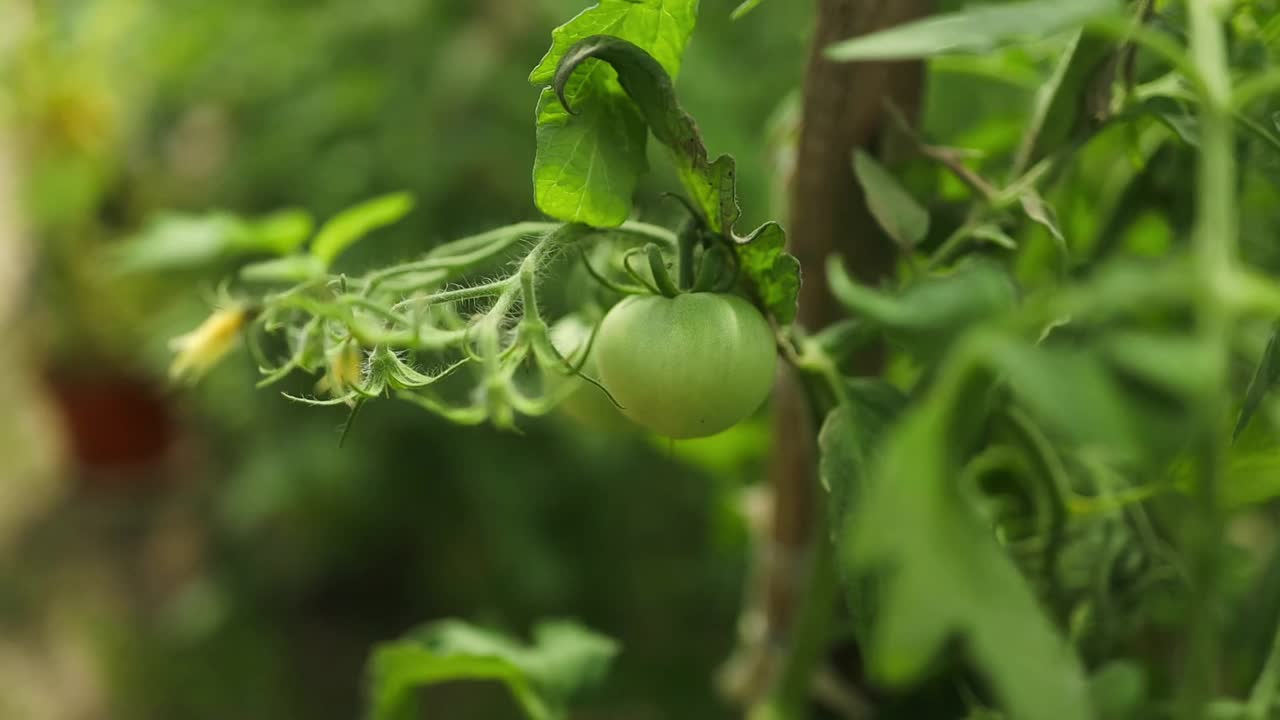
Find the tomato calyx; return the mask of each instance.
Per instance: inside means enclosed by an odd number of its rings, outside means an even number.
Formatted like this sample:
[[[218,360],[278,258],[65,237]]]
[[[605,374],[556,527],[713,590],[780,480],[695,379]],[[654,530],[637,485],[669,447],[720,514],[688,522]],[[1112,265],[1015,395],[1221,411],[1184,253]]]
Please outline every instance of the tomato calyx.
[[[667,197],[677,200],[690,214],[677,233],[677,257],[674,263],[669,262],[661,247],[656,242],[628,250],[622,257],[621,267],[634,283],[629,284],[610,279],[593,267],[584,250],[580,254],[583,266],[591,277],[605,287],[624,296],[650,294],[673,298],[683,293],[694,292],[729,293],[737,283],[741,269],[737,254],[727,240],[711,231],[704,217],[689,201],[681,196],[668,193]],[[678,277],[673,278],[671,270],[674,265]]]

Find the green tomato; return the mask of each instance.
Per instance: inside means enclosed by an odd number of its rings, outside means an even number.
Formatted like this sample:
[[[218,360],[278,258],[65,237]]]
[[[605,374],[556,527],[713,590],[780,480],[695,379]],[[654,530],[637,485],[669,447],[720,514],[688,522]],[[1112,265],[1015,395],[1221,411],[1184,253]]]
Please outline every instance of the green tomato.
[[[593,349],[603,383],[633,421],[657,433],[677,439],[704,437],[719,433],[751,415],[766,398],[773,384],[776,365],[775,339],[770,326],[758,310],[740,296],[698,292],[681,294],[673,298],[658,296],[630,296],[613,307],[603,321]]]
[[[579,377],[569,377],[552,372],[546,376],[548,382],[553,383],[557,389],[565,384],[571,384],[573,388],[557,407],[565,415],[584,426],[607,431],[618,431],[635,428],[621,413],[601,388]],[[575,366],[591,337],[592,325],[577,315],[569,315],[556,322],[550,329],[550,339],[555,349]],[[582,366],[582,373],[598,380],[598,368],[596,362],[597,351],[594,346]]]

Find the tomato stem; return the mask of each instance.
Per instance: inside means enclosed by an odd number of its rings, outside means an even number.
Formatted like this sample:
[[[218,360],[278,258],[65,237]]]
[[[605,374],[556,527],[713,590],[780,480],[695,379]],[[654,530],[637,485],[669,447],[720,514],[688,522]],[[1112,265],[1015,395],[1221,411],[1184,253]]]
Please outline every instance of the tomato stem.
[[[688,291],[694,287],[695,277],[694,255],[697,238],[696,228],[689,228],[678,235],[678,258],[679,290]]]
[[[644,250],[647,256],[652,276],[661,294],[667,297],[672,298],[680,294],[681,290],[672,280],[667,268],[665,259],[657,245],[651,243],[645,246]]]

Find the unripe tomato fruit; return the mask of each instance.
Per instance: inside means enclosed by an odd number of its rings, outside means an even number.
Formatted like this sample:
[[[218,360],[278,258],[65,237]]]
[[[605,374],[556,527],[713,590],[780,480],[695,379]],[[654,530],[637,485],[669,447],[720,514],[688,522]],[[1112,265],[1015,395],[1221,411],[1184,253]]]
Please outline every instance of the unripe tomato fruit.
[[[626,419],[601,388],[575,376],[566,376],[551,372],[546,377],[548,382],[554,383],[557,390],[564,383],[571,383],[575,389],[557,406],[566,416],[583,425],[596,429],[610,431],[634,430],[635,426]],[[558,352],[576,366],[582,351],[591,339],[592,325],[577,315],[569,315],[554,323],[549,332],[551,342]],[[582,373],[598,380],[598,368],[595,361],[599,351],[593,346],[581,368]]]
[[[654,432],[677,439],[704,437],[719,433],[751,415],[766,398],[773,383],[776,364],[775,340],[772,330],[760,312],[743,298],[732,295],[699,292],[681,294],[673,298],[653,295],[630,296],[614,306],[603,320],[593,350],[602,381],[630,419]]]

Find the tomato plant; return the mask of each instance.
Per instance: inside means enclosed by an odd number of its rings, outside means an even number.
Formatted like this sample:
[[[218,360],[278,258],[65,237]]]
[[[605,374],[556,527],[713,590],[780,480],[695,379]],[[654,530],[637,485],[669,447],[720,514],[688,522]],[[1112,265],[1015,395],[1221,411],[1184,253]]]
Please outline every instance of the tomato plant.
[[[1275,201],[1280,140],[1274,122],[1276,9],[1267,1],[1029,0],[935,11],[933,3],[820,0],[815,48],[779,164],[790,169],[790,241],[778,221],[742,229],[734,158],[713,155],[675,88],[702,8],[697,0],[601,0],[553,31],[551,48],[528,78],[537,89],[532,198],[547,219],[518,223],[438,245],[408,262],[344,272],[344,252],[414,209],[407,193],[378,196],[314,226],[308,214],[208,218],[207,253],[241,260],[210,323],[180,339],[177,374],[210,368],[241,328],[269,386],[300,372],[324,378],[300,403],[345,406],[351,418],[370,400],[393,396],[455,423],[513,429],[562,405],[586,419],[584,433],[616,407],[642,428],[677,439],[715,434],[753,414],[770,393],[781,356],[768,522],[759,523],[759,580],[747,599],[725,691],[754,720],[844,717],[1043,718],[1274,717],[1280,664],[1275,540],[1239,542],[1238,515],[1280,495],[1273,388],[1280,376],[1275,222],[1242,223],[1245,196]],[[458,677],[502,680],[530,718],[562,717],[577,692],[594,681],[617,648],[577,626],[543,625],[527,645],[452,623],[437,623],[373,656],[374,716],[404,717],[418,685]],[[684,223],[661,223],[641,211],[650,138],[665,150],[668,190],[686,208]],[[996,127],[981,124],[987,82],[1018,91],[1026,110]],[[161,227],[123,252],[132,267],[165,267],[173,258]],[[592,279],[588,289],[553,304],[548,291],[571,287],[566,266]],[[1254,635],[1277,638],[1235,654],[1231,643]],[[929,112],[936,93],[964,112]]]

